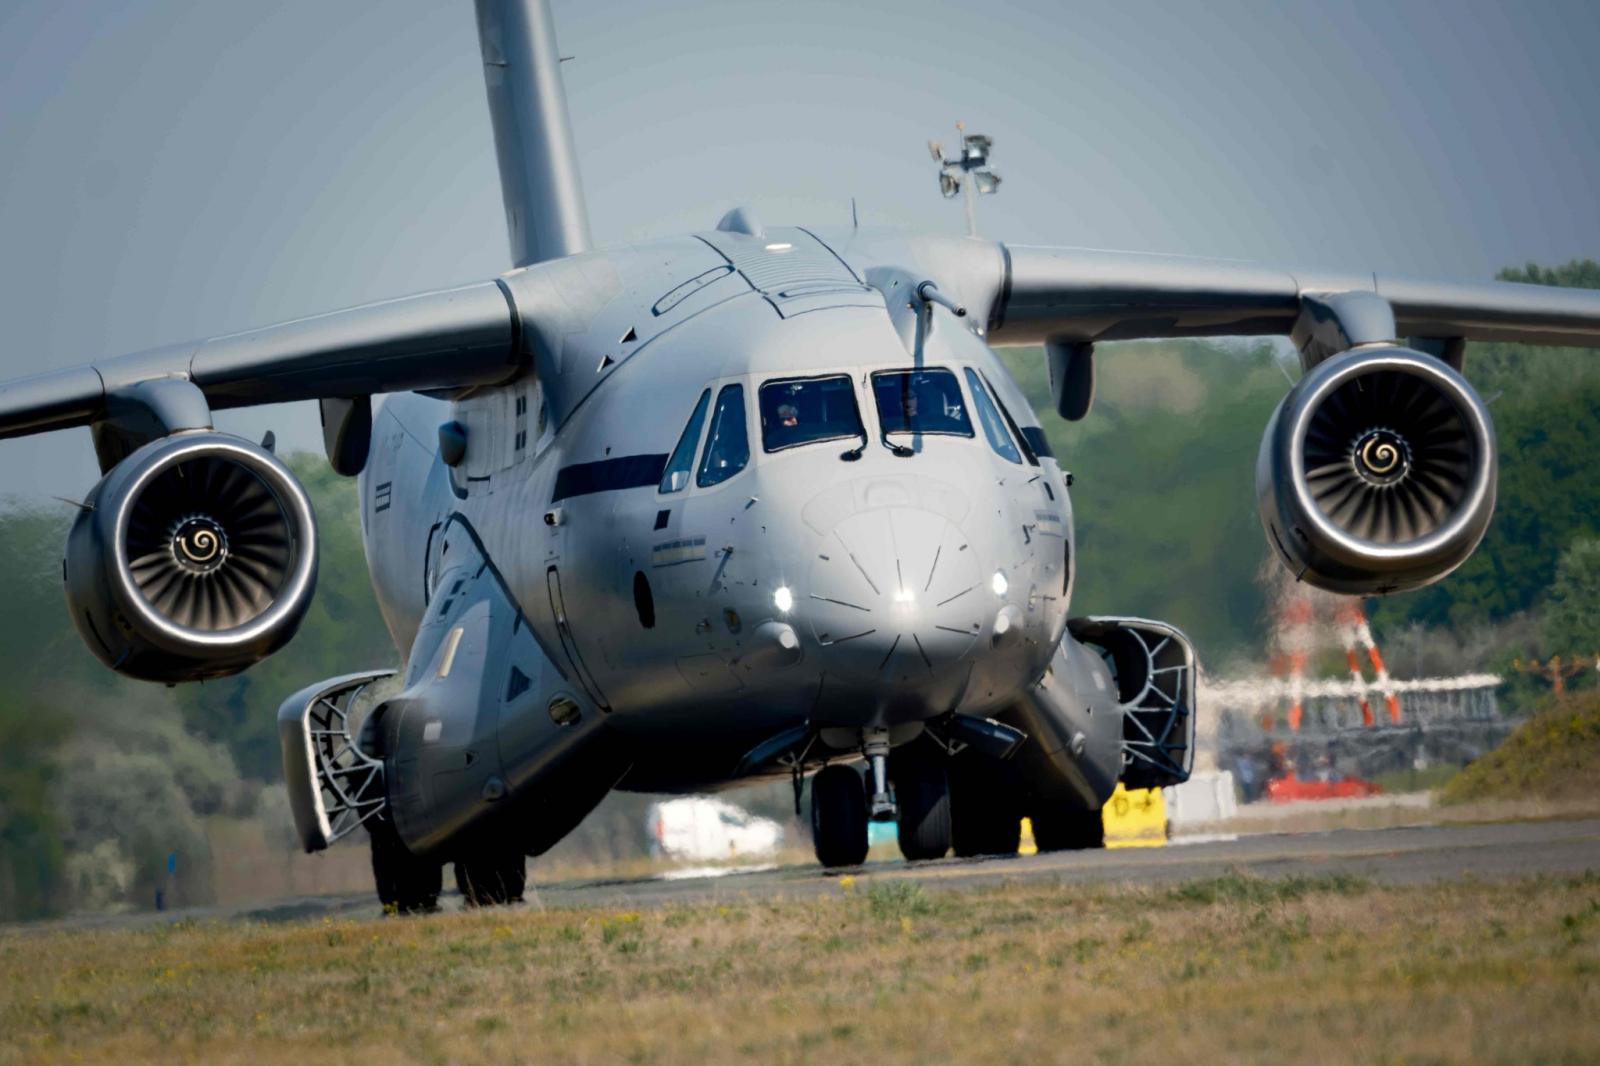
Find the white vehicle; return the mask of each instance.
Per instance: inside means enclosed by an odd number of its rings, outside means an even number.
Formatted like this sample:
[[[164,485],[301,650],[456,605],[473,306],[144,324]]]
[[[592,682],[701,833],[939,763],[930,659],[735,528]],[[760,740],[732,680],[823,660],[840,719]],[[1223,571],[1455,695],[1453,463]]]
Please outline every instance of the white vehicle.
[[[647,827],[651,837],[653,854],[678,859],[705,861],[772,856],[783,842],[784,828],[772,819],[756,816],[736,805],[714,797],[693,796],[652,804],[647,815]]]

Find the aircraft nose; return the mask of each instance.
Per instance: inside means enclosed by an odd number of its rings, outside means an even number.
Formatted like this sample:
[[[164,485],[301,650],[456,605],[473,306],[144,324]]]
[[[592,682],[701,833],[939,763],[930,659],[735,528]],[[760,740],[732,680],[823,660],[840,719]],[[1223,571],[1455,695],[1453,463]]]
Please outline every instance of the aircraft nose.
[[[886,682],[896,687],[919,687],[945,679],[965,667],[961,664],[996,605],[977,553],[959,528],[941,514],[913,507],[886,507],[854,514],[841,520],[824,540],[810,570],[806,614],[827,670],[833,676]]]

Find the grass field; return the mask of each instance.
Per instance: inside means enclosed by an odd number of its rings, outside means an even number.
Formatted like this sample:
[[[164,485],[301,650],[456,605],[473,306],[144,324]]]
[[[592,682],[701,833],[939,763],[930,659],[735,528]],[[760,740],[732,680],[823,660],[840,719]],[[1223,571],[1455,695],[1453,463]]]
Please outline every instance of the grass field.
[[[0,1061],[173,1062],[822,1062],[1031,1061],[1592,1062],[1600,1060],[1600,877],[1449,883],[1423,888],[1385,888],[1346,878],[1263,880],[1236,875],[1163,887],[1018,885],[974,892],[928,891],[913,882],[840,883],[823,899],[674,907],[638,912],[526,907],[415,918],[287,924],[189,924],[125,931],[11,931],[0,934]]]

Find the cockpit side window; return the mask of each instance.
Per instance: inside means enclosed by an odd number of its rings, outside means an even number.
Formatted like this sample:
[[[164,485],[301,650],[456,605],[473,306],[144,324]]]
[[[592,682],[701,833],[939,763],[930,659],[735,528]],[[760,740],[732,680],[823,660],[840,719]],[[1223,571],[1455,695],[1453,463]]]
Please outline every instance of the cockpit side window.
[[[971,393],[978,420],[992,449],[1003,458],[1014,464],[1022,465],[1022,458],[1008,431],[1002,416],[989,396],[986,388],[976,371],[969,367],[965,371],[968,386]]]
[[[1026,436],[1018,426],[1008,410],[998,392],[993,391],[991,387],[993,397],[1008,427],[1014,436],[1020,443],[1024,457],[1030,466],[1039,466],[1039,460]],[[987,375],[983,375],[985,383],[988,383]]]
[[[955,375],[943,367],[913,370],[875,372],[871,380],[881,428],[884,434],[901,433],[939,434],[973,437],[974,433]]]
[[[776,380],[763,383],[758,391],[764,451],[774,452],[815,442],[848,438],[859,438],[865,435],[854,387],[848,375],[816,378]]]
[[[702,393],[686,426],[668,462],[659,486],[659,492],[664,494],[678,492],[687,486],[711,394],[707,388]]]
[[[701,487],[713,486],[733,477],[745,467],[749,458],[749,446],[742,384],[730,384],[722,388],[718,395],[704,454],[697,477],[697,484]]]

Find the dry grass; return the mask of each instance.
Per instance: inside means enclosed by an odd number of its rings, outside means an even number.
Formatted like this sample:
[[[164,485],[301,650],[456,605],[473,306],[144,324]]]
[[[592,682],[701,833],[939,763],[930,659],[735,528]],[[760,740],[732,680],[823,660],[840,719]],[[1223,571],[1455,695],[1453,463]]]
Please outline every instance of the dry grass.
[[[928,891],[915,882],[841,883],[824,899],[671,907],[643,912],[519,908],[429,917],[272,925],[191,923],[129,932],[0,932],[0,1061],[410,1062],[1081,1061],[1597,1061],[1600,1046],[1600,875],[1588,877],[1388,889],[1345,878],[1275,881],[1233,876],[1166,887],[1021,885],[975,892]]]

